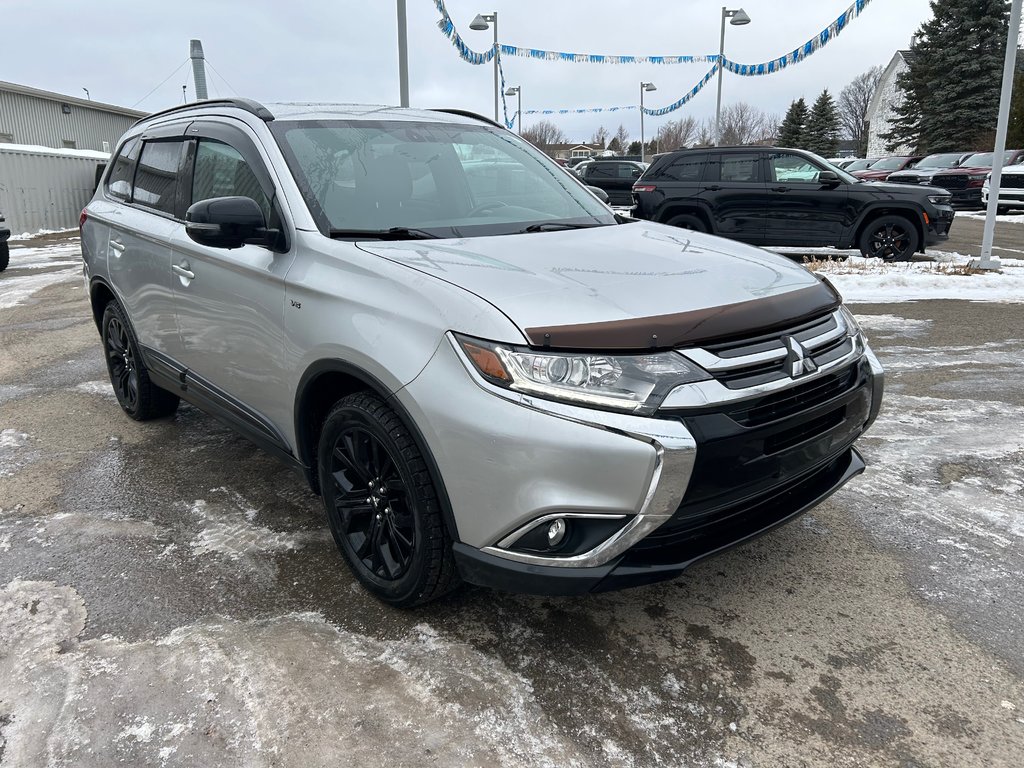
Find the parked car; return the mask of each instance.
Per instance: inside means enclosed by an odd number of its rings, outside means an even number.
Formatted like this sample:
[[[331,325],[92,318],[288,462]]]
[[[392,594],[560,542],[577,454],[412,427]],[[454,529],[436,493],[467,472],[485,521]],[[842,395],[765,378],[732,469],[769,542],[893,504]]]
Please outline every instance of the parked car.
[[[588,156],[583,156],[581,157],[576,157],[570,158],[564,162],[564,166],[571,168],[575,168],[578,164],[587,160],[592,159]]]
[[[1024,158],[1016,164],[1003,167],[997,201],[997,213],[1002,214],[1008,213],[1013,209],[1024,209]],[[986,207],[989,202],[991,179],[991,172],[985,180],[982,192],[982,202]]]
[[[756,245],[858,248],[863,254],[888,260],[906,260],[931,245],[946,239],[954,216],[948,193],[932,189],[864,182],[831,165],[817,155],[800,150],[753,146],[749,147],[695,149],[673,153],[654,164],[634,186],[634,217],[722,236]]]
[[[967,159],[972,156],[975,152],[954,152],[952,153],[939,153],[926,156],[911,169],[893,172],[888,176],[887,181],[891,183],[918,184],[928,184],[933,176],[945,170],[958,167]]]
[[[932,186],[943,188],[951,193],[954,206],[979,208],[982,203],[982,190],[986,179],[991,171],[995,155],[994,152],[981,152],[969,156],[959,167],[935,174],[929,182]],[[1003,166],[1016,164],[1024,158],[1024,150],[1017,149],[1004,151]]]
[[[868,168],[851,172],[856,177],[865,181],[884,181],[894,172],[914,168],[923,156],[891,156],[879,159]]]
[[[9,263],[9,241],[11,234],[10,228],[6,225],[6,220],[2,213],[0,213],[0,272],[4,271],[7,267]]]
[[[644,162],[615,159],[595,159],[586,164],[582,171],[581,177],[585,184],[603,189],[608,194],[610,206],[632,207],[633,203],[632,189],[634,184],[643,174],[647,167]]]
[[[858,158],[848,157],[843,158],[829,158],[828,161],[831,165],[841,169],[846,169],[850,165],[858,160]]]
[[[103,183],[80,217],[85,278],[114,393],[125,414],[139,421],[172,415],[183,398],[211,412],[300,472],[322,499],[335,541],[360,584],[395,606],[422,603],[445,594],[461,579],[502,589],[552,595],[601,591],[669,579],[700,559],[780,525],[820,502],[865,468],[853,444],[873,422],[881,404],[884,377],[854,318],[830,284],[783,257],[711,236],[679,230],[616,216],[546,156],[496,123],[467,113],[299,104],[265,106],[239,98],[178,106],[143,118],[121,138]],[[464,170],[472,163],[479,178],[470,184]],[[480,158],[496,158],[488,178]]]
[[[848,173],[852,174],[857,171],[865,170],[871,167],[876,162],[882,158],[879,157],[856,159],[843,168]]]

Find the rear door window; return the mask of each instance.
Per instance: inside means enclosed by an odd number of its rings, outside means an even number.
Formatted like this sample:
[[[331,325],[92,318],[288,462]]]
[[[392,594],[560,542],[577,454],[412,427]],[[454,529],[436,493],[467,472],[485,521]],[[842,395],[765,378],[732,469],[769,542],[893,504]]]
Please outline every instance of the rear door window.
[[[180,139],[170,141],[150,141],[144,143],[136,172],[132,202],[166,214],[174,215],[175,209],[179,166],[183,143]]]
[[[131,197],[133,175],[141,144],[139,137],[134,137],[124,144],[113,164],[107,183],[106,190],[109,195],[115,198],[126,201]]]
[[[761,181],[760,162],[760,156],[756,153],[736,153],[732,154],[722,154],[717,156],[712,168],[717,172],[718,178],[704,179],[724,182],[743,183],[751,182],[756,183]]]

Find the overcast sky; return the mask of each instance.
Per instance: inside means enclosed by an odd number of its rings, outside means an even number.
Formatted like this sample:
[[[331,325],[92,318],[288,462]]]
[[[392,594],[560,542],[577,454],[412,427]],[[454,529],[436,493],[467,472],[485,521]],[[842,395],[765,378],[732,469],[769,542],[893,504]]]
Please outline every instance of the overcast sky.
[[[146,95],[188,59],[189,38],[201,38],[212,72],[208,70],[211,95],[245,95],[261,101],[340,101],[398,104],[395,0],[245,0],[180,0],[161,4],[122,0],[4,0],[1,16],[5,32],[3,80],[82,97],[87,87],[93,99],[153,111],[181,102],[183,83],[195,98],[188,65],[150,95]],[[716,53],[719,44],[720,0],[508,0],[446,0],[448,10],[460,32],[475,50],[487,49],[493,33],[467,29],[475,13],[498,11],[501,43],[582,53],[656,55]],[[723,104],[741,100],[780,115],[794,98],[812,99],[826,86],[836,94],[851,79],[874,64],[886,64],[930,14],[928,0],[873,0],[841,36],[801,64],[762,78],[725,75]],[[645,96],[646,106],[658,107],[675,101],[708,71],[704,64],[662,66],[573,64],[508,57],[503,61],[508,85],[522,85],[523,109],[635,105],[641,81],[654,81],[658,90]],[[413,106],[466,108],[491,116],[493,109],[492,68],[465,64],[435,25],[439,17],[432,0],[408,0],[411,102]],[[760,63],[792,49],[818,33],[847,7],[851,0],[741,0],[753,23],[726,29],[726,55],[740,63]],[[633,138],[639,138],[639,115],[635,112],[553,118],[572,140],[586,140],[602,122],[613,132],[622,121]],[[663,121],[691,114],[700,119],[714,115],[715,89],[708,86],[687,106],[667,117],[645,119],[649,137]]]

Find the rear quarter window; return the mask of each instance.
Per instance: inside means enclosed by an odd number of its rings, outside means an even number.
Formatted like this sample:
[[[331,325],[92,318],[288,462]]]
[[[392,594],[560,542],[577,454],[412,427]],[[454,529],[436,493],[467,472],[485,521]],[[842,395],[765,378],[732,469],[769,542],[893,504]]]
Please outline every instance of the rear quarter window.
[[[698,155],[686,154],[674,158],[670,158],[663,162],[648,175],[649,180],[656,181],[700,182],[709,156],[705,154]]]

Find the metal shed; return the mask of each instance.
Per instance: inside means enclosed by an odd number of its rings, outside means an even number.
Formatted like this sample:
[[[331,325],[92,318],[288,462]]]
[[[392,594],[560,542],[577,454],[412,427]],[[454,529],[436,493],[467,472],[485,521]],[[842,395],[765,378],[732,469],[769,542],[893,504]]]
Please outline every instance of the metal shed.
[[[64,150],[38,146],[0,144],[0,209],[6,217],[8,226],[14,234],[44,230],[63,230],[77,228],[80,213],[94,192],[97,168],[109,160],[108,153],[86,150]]]

